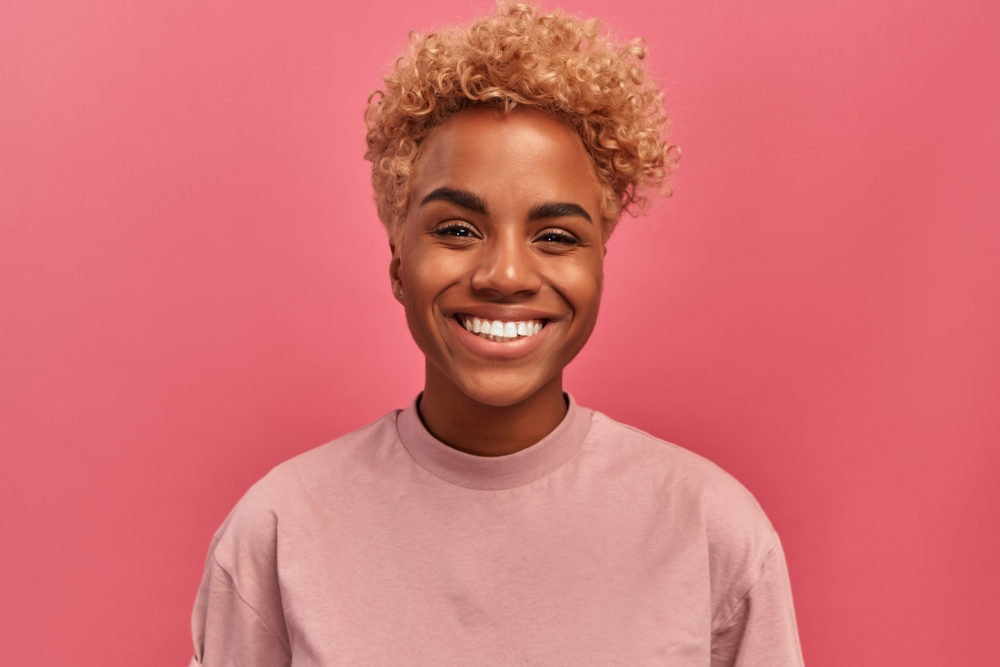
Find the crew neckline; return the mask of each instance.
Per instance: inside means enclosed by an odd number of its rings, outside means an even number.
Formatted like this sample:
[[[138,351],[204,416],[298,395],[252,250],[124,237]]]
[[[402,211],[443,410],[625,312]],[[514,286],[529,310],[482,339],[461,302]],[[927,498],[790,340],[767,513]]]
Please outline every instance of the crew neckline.
[[[480,490],[504,490],[524,485],[546,476],[565,464],[577,451],[588,433],[592,418],[592,411],[579,407],[571,395],[564,392],[568,405],[566,415],[556,428],[537,443],[512,454],[493,457],[473,455],[453,448],[436,439],[421,422],[417,407],[421,394],[416,397],[409,407],[399,412],[397,418],[397,431],[405,448],[421,467],[442,480],[458,486]]]

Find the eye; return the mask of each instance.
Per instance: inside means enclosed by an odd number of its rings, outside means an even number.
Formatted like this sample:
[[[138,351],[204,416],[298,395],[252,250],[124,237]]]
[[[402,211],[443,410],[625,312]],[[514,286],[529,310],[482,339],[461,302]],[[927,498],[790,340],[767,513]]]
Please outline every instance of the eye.
[[[439,227],[435,228],[431,233],[436,236],[442,238],[446,237],[459,238],[476,238],[479,236],[477,232],[472,226],[467,223],[461,222],[451,222]]]
[[[548,244],[580,245],[583,243],[576,237],[563,230],[555,229],[550,229],[543,231],[535,237],[535,241]]]

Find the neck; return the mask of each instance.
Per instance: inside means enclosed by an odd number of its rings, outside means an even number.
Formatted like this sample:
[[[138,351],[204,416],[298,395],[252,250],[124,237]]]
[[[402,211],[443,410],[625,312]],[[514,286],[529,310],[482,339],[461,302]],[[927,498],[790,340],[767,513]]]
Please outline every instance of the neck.
[[[419,414],[424,425],[435,438],[454,449],[478,456],[502,456],[520,451],[538,442],[555,429],[565,416],[568,407],[562,392],[561,372],[531,396],[517,403],[506,406],[496,406],[482,403],[470,397],[446,378],[428,360],[424,391],[419,406]]]

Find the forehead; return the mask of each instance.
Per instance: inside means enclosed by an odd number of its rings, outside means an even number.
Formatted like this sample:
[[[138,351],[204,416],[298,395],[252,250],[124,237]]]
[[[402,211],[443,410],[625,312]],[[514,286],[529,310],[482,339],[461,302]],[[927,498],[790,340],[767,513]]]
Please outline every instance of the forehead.
[[[599,219],[600,187],[580,138],[573,130],[558,120],[533,111],[518,111],[506,114],[487,108],[465,110],[436,129],[427,139],[414,182],[412,202],[419,203],[425,194],[439,187],[450,187],[469,191],[483,198],[494,207],[530,207],[538,202],[556,199],[578,203]]]

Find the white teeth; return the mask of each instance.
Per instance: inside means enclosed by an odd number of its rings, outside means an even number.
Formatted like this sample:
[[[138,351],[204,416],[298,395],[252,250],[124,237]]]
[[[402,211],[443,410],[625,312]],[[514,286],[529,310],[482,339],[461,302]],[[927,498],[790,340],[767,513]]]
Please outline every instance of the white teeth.
[[[459,318],[467,330],[491,341],[506,342],[513,340],[519,337],[529,337],[538,333],[543,327],[543,322],[535,320],[504,322],[500,320],[493,321],[465,315]]]

